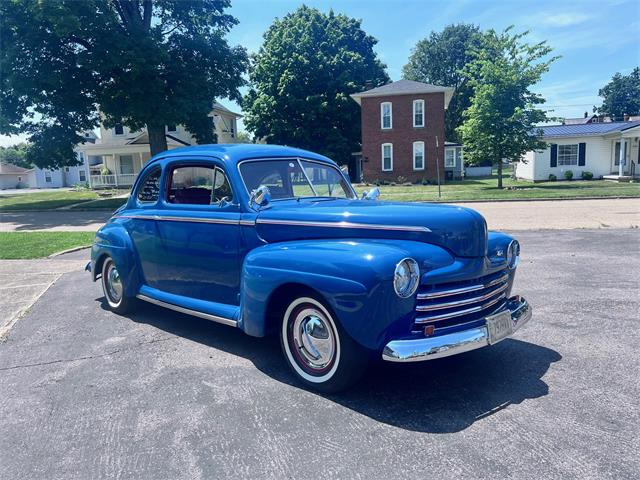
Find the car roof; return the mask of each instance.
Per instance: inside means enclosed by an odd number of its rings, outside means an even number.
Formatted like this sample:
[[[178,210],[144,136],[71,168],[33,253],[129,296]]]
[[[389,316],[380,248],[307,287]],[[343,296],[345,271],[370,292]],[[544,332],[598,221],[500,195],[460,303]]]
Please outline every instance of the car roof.
[[[167,159],[178,156],[190,155],[207,156],[213,156],[222,159],[227,163],[236,164],[241,161],[251,159],[284,158],[298,157],[333,163],[333,161],[327,157],[310,151],[286,146],[259,144],[210,144],[178,148],[163,152],[152,159],[149,163],[161,159]]]

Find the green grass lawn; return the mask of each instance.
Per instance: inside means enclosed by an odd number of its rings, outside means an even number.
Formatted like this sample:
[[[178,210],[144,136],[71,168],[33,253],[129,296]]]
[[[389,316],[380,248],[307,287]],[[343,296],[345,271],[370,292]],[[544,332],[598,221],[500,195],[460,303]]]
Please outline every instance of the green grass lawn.
[[[124,191],[111,190],[107,191],[81,190],[62,190],[64,191],[41,192],[22,194],[0,194],[0,212],[5,211],[40,210],[49,210],[84,202],[100,199],[105,195],[114,195],[124,193]],[[110,209],[110,206],[105,207]]]
[[[587,197],[640,197],[640,183],[618,183],[601,180],[584,181],[580,180],[572,181],[541,182],[537,183],[522,181],[515,181],[508,177],[503,177],[504,190],[497,189],[497,178],[493,176],[489,178],[471,178],[461,181],[448,182],[442,186],[442,201],[495,200],[534,199],[561,199]],[[379,186],[381,193],[380,200],[407,201],[438,201],[438,185],[385,186]],[[372,186],[356,185],[356,189],[359,194]]]
[[[72,210],[107,210],[114,211],[125,203],[127,202],[127,198],[104,198],[97,200],[80,204],[73,207],[72,206]]]
[[[25,259],[42,258],[57,252],[75,247],[91,245],[95,236],[94,232],[0,232],[0,259]]]

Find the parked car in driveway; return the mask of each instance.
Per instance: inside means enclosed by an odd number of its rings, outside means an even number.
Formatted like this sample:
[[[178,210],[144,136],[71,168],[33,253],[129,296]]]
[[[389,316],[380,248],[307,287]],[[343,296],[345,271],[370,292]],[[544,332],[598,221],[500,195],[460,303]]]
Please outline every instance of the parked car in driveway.
[[[510,295],[520,254],[518,241],[503,233],[488,232],[484,218],[472,209],[436,204],[377,202],[375,189],[359,199],[344,173],[329,158],[307,151],[280,146],[235,144],[190,147],[163,152],[150,160],[137,178],[128,202],[97,232],[88,269],[94,281],[100,278],[108,305],[114,312],[125,313],[140,300],[235,327],[253,336],[279,335],[286,362],[302,383],[328,393],[348,387],[359,378],[372,356],[393,362],[415,362],[457,354],[496,343],[509,336],[531,318],[531,309],[525,298]]]

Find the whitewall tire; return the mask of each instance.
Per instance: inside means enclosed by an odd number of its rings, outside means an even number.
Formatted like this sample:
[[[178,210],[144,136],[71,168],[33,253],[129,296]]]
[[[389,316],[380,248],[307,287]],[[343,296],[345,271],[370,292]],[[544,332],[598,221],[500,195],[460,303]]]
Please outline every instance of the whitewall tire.
[[[312,388],[328,393],[338,391],[348,387],[357,381],[366,367],[368,356],[366,351],[348,336],[326,306],[318,299],[308,296],[303,296],[295,299],[289,304],[283,316],[280,332],[280,339],[285,359],[292,370],[303,383]]]

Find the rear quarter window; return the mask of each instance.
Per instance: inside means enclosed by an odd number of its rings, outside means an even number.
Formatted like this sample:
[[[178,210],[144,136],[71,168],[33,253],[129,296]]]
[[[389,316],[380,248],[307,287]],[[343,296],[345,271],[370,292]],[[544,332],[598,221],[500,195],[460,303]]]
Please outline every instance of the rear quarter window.
[[[137,191],[137,200],[142,203],[153,203],[157,202],[159,198],[161,169],[157,167],[148,172],[140,184]]]

